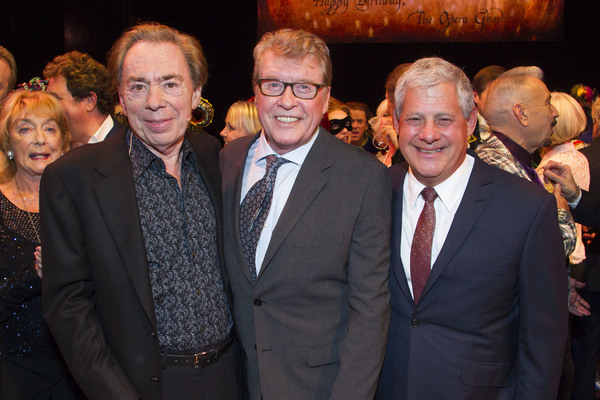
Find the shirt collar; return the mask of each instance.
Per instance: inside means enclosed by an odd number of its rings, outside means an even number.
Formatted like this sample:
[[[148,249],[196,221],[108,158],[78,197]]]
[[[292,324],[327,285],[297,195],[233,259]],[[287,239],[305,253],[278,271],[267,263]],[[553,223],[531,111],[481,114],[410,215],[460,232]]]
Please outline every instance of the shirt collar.
[[[114,122],[111,116],[109,115],[108,115],[101,126],[99,128],[93,136],[89,139],[88,143],[97,143],[103,141],[106,137],[107,135],[114,126]]]
[[[131,146],[130,156],[132,167],[133,177],[136,179],[155,162],[161,170],[165,170],[164,162],[147,148],[139,138],[129,130],[125,136],[128,148],[130,145],[130,140],[134,140]],[[195,168],[197,168],[195,154],[186,138],[184,140],[180,151],[183,158],[183,165],[191,165]]]
[[[442,182],[434,187],[439,198],[448,212],[452,212],[456,210],[462,198],[473,168],[474,163],[474,159],[471,155],[467,154],[463,162],[452,175]],[[409,166],[407,187],[409,204],[411,208],[415,207],[418,197],[425,186],[417,180],[412,170]]]
[[[253,159],[253,163],[257,165],[260,163],[266,163],[265,157],[269,155],[276,155],[284,158],[297,165],[301,166],[313,145],[319,133],[319,127],[308,142],[289,152],[282,155],[277,154],[269,145],[263,129],[261,132]]]
[[[515,158],[525,165],[532,166],[533,155],[526,150],[511,139],[505,135],[497,131],[493,131],[493,134],[499,139]]]

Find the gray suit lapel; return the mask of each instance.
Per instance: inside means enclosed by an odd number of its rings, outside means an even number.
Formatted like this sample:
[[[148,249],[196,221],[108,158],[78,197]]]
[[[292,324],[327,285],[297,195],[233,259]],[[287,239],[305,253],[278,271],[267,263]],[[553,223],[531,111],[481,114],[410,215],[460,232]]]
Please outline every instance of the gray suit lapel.
[[[331,139],[338,140],[338,139],[331,137],[327,131],[320,129],[319,133],[300,170],[284,208],[275,228],[264,259],[258,279],[259,279],[268,268],[270,262],[292,229],[296,224],[318,194],[328,182],[328,178],[323,175],[323,171],[331,166],[332,152],[329,145]]]
[[[140,223],[132,172],[126,146],[122,135],[118,135],[112,140],[103,142],[105,149],[103,153],[104,158],[99,160],[95,167],[102,177],[96,183],[93,188],[104,221],[113,239],[114,245],[128,274],[133,288],[152,325],[156,327],[156,323],[151,286],[144,242]]]
[[[232,163],[228,170],[232,172],[227,176],[223,176],[224,182],[234,182],[233,186],[229,186],[227,190],[231,192],[229,196],[224,196],[224,200],[232,202],[224,205],[224,213],[227,226],[232,227],[229,238],[235,249],[234,253],[238,260],[237,264],[241,267],[243,273],[250,284],[255,285],[250,274],[248,264],[244,256],[240,235],[240,214],[241,192],[246,159],[251,146],[260,136],[260,130],[242,149],[242,151],[232,154],[226,162]],[[232,143],[227,146],[232,146]]]
[[[498,186],[485,174],[483,162],[475,156],[475,162],[470,179],[443,246],[432,268],[431,273],[425,286],[421,298],[424,298],[448,265],[456,253],[461,247],[481,214],[488,204]]]

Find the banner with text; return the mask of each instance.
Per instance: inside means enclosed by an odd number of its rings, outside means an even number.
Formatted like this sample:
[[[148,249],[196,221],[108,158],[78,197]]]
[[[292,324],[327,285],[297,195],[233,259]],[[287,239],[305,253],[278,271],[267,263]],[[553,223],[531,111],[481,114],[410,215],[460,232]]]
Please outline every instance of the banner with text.
[[[265,32],[283,28],[302,29],[313,32],[328,42],[432,42],[455,41],[473,42],[486,41],[543,41],[562,40],[564,0],[389,0],[258,0],[258,30],[259,36]]]

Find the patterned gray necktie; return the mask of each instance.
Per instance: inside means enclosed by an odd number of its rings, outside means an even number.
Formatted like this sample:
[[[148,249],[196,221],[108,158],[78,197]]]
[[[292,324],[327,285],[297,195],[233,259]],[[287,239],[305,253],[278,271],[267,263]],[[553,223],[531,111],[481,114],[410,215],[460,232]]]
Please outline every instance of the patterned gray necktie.
[[[245,258],[248,264],[252,280],[255,281],[257,277],[255,262],[255,257],[257,245],[259,239],[271,205],[273,194],[273,190],[278,170],[281,165],[291,161],[274,155],[270,155],[266,157],[266,169],[264,177],[256,182],[248,192],[245,197],[240,206],[240,236]]]

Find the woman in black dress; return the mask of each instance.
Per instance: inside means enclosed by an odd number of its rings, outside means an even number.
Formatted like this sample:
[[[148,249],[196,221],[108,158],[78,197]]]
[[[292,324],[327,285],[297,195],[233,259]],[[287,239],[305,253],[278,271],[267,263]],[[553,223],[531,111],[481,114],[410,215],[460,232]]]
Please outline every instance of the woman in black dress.
[[[0,114],[0,238],[0,347],[2,354],[2,368],[1,387],[3,399],[76,399],[82,396],[63,363],[53,339],[42,317],[41,295],[42,287],[42,265],[39,232],[39,183],[45,167],[63,154],[68,148],[70,137],[66,116],[58,100],[44,92],[31,92],[20,89],[7,98]]]

